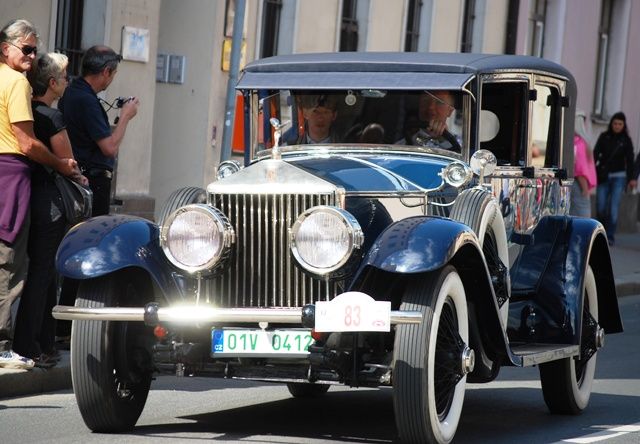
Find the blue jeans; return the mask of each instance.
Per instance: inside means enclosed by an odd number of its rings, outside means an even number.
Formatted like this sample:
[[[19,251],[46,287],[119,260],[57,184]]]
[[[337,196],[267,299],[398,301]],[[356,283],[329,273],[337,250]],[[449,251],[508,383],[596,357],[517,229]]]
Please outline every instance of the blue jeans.
[[[610,242],[614,241],[615,234],[621,197],[626,185],[626,176],[624,172],[621,174],[615,173],[609,176],[608,180],[604,183],[597,185],[597,218],[604,224],[607,235]]]

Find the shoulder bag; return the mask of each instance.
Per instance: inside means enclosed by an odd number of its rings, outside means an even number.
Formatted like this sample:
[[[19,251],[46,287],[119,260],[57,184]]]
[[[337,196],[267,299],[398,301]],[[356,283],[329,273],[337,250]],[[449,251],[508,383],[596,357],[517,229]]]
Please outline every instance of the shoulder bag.
[[[76,182],[47,167],[46,167],[53,179],[55,184],[59,191],[62,198],[64,215],[69,225],[74,225],[89,218],[92,212],[92,204],[93,194],[90,188]]]

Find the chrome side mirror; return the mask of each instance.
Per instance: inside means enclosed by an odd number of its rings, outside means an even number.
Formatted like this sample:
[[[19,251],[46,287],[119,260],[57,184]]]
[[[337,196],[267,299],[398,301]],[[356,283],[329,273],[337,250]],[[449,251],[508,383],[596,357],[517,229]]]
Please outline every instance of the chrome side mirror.
[[[497,165],[497,160],[495,156],[492,152],[487,150],[482,149],[475,152],[472,156],[470,162],[470,166],[473,173],[479,176],[479,183],[483,184],[485,176],[489,176],[493,174]]]
[[[227,160],[222,162],[218,165],[216,174],[217,180],[219,180],[230,176],[241,170],[243,167],[238,161],[234,160]]]

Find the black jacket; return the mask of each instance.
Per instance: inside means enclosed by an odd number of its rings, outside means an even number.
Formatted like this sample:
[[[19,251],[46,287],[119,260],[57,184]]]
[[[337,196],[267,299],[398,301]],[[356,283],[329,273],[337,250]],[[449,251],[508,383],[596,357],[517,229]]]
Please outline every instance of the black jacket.
[[[600,134],[594,149],[594,158],[596,165],[606,165],[610,173],[622,171],[626,172],[627,181],[635,179],[634,172],[634,151],[632,142],[628,135],[623,133],[619,134],[614,134],[607,131]]]

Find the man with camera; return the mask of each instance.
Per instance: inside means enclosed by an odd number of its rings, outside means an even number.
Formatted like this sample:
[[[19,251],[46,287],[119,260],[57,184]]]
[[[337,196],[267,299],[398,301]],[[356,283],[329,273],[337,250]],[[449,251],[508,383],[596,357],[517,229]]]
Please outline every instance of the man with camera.
[[[134,97],[122,100],[120,115],[113,131],[109,124],[108,117],[100,102],[98,93],[107,89],[113,80],[117,71],[118,65],[122,58],[107,46],[93,46],[87,50],[82,60],[81,77],[75,79],[66,90],[58,105],[62,112],[75,157],[83,172],[89,181],[89,185],[93,192],[93,202],[92,217],[109,213],[111,186],[114,164],[129,121],[137,114],[139,100]]]

